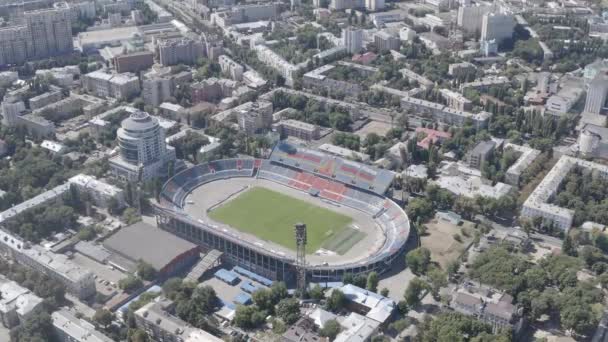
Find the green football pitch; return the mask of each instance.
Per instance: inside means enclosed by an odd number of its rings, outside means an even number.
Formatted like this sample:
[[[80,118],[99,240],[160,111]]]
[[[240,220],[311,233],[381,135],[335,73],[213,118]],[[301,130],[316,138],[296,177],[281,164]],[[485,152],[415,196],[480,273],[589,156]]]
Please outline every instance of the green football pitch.
[[[366,235],[348,226],[353,221],[350,217],[262,187],[254,187],[241,194],[237,197],[209,212],[209,217],[239,230],[256,236],[261,239],[274,242],[295,251],[294,223],[301,222],[307,224],[307,253],[312,253],[321,248],[331,249],[341,255]]]

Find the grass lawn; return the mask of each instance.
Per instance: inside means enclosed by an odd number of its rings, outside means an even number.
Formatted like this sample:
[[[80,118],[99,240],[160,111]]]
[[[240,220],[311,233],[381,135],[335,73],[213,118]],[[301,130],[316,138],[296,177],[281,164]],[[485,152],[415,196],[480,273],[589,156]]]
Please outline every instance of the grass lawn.
[[[353,220],[349,217],[335,212],[283,194],[261,187],[255,187],[243,193],[236,198],[209,212],[209,217],[217,221],[231,226],[241,231],[255,235],[264,240],[268,240],[291,249],[295,250],[294,224],[301,221],[307,225],[307,253],[312,253],[319,249],[326,241],[340,235],[345,230],[352,230],[348,226]]]

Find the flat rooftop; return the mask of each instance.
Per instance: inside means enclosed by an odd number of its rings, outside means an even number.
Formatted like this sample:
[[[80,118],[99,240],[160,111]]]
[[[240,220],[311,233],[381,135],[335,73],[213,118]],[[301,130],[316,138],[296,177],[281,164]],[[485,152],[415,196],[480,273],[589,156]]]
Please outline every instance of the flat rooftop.
[[[195,244],[180,238],[175,235],[143,222],[139,222],[122,229],[103,242],[103,246],[128,258],[136,261],[140,259],[152,265],[155,269],[160,270],[177,257],[197,247]]]

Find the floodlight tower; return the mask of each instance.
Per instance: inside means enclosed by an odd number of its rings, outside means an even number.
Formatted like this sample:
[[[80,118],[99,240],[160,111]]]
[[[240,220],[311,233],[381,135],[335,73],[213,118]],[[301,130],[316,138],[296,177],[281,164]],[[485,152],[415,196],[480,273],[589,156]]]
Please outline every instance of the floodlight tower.
[[[297,269],[297,286],[300,291],[300,295],[303,297],[306,291],[306,270],[305,251],[305,247],[307,243],[307,238],[306,225],[303,223],[295,223],[295,234],[297,249],[296,265]]]

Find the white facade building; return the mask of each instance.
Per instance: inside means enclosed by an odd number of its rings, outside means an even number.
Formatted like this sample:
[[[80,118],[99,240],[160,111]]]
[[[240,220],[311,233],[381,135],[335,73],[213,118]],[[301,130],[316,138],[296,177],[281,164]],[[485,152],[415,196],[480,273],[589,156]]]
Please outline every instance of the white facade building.
[[[457,21],[457,25],[462,28],[465,32],[470,33],[481,32],[482,22],[483,16],[491,11],[492,7],[485,5],[476,5],[472,6],[462,6],[458,8]]]
[[[114,175],[117,177],[133,181],[144,180],[165,175],[168,171],[169,163],[175,162],[175,149],[166,145],[165,138],[165,133],[160,124],[158,119],[145,112],[137,111],[132,114],[121,123],[121,128],[118,129],[117,137],[120,154],[110,160],[110,166]]]
[[[363,46],[363,30],[349,27],[342,30],[342,34],[343,44],[348,52],[353,54],[358,53],[362,50]]]
[[[588,88],[587,93],[586,101],[584,111],[588,113],[596,114],[600,114],[605,106],[608,93],[608,74],[601,72],[596,74],[596,75],[590,83]]]
[[[75,317],[72,313],[65,309],[63,309],[52,313],[51,317],[55,333],[61,342],[110,342],[114,341],[102,333],[96,330],[94,325],[82,319]]]
[[[158,43],[159,59],[161,64],[165,66],[169,66],[182,63],[187,64],[192,64],[196,63],[198,59],[204,56],[203,51],[203,46],[202,42],[186,38],[181,38],[177,39],[173,39],[163,40]]]
[[[557,193],[560,185],[574,166],[592,170],[602,177],[608,178],[608,166],[579,159],[564,155],[559,160],[535,189],[525,202],[521,212],[521,216],[531,219],[538,217],[542,217],[545,224],[551,224],[560,229],[567,231],[572,226],[574,214],[574,210],[560,207],[549,202]]]
[[[229,57],[225,55],[221,55],[218,59],[222,72],[228,75],[233,79],[238,81],[242,81],[243,79],[244,67]]]
[[[104,98],[109,97],[119,99],[128,99],[140,93],[141,92],[139,78],[133,74],[129,73],[115,74],[102,70],[97,70],[83,76],[83,87],[89,92],[96,96]]]

